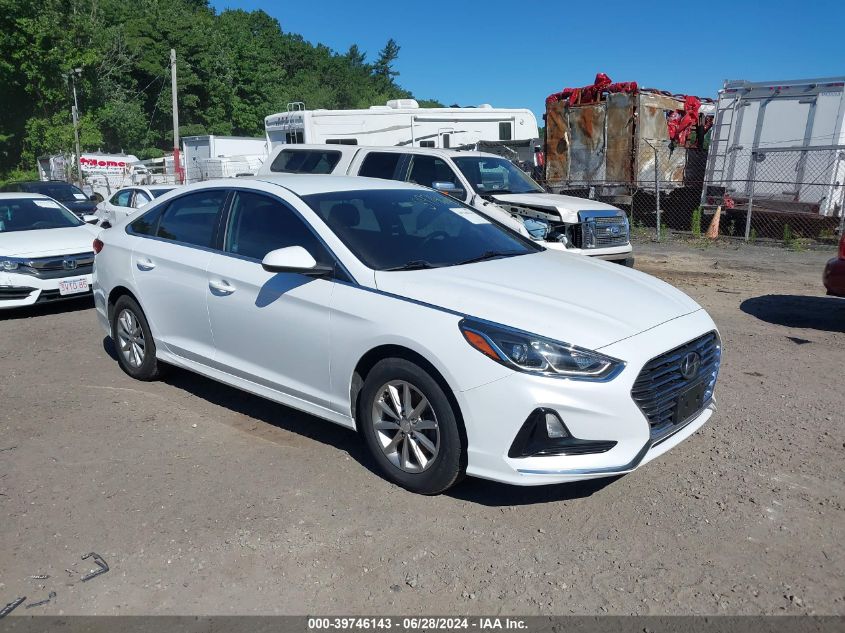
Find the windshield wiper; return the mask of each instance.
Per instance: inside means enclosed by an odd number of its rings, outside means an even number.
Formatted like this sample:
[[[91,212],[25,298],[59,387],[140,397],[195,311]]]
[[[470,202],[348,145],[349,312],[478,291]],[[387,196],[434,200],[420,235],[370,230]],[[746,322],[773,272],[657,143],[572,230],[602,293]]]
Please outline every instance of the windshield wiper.
[[[490,250],[476,257],[458,262],[456,265],[460,265],[473,263],[504,257],[515,256],[523,253],[520,251],[494,251]]]
[[[402,265],[385,269],[385,271],[400,271],[415,270],[436,268],[436,266],[425,260],[412,260]]]

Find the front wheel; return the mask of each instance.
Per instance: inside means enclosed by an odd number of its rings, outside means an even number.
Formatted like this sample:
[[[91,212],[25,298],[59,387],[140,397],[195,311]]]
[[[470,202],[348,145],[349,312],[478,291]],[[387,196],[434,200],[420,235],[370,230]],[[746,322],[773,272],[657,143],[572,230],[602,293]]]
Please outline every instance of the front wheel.
[[[455,484],[463,475],[462,460],[463,446],[455,413],[443,389],[427,372],[412,362],[402,359],[386,359],[376,364],[367,376],[361,392],[357,421],[370,452],[387,478],[412,491],[424,494],[439,494]]]
[[[128,296],[122,296],[117,301],[112,312],[112,339],[115,346],[120,367],[130,376],[138,380],[149,381],[157,379],[161,373],[161,369],[156,357],[156,347],[145,315],[135,300]]]

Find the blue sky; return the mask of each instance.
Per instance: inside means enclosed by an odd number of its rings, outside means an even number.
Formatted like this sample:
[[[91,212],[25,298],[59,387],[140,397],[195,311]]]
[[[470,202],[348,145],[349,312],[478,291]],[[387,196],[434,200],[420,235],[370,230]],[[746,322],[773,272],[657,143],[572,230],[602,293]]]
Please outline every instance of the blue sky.
[[[349,1],[292,2],[263,0],[211,0],[215,8],[261,9],[279,20],[284,31],[298,33],[312,43],[322,43],[342,53],[354,42],[373,60],[390,36],[401,45],[398,82],[421,98],[436,98],[446,104],[474,105],[487,102],[497,107],[529,107],[541,118],[546,95],[568,86],[591,84],[597,71],[605,72],[615,81],[636,81],[642,86],[701,96],[715,96],[724,79],[775,80],[845,75],[845,3],[822,0],[767,1],[651,2],[644,0],[585,2],[546,1],[529,3],[499,0]]]

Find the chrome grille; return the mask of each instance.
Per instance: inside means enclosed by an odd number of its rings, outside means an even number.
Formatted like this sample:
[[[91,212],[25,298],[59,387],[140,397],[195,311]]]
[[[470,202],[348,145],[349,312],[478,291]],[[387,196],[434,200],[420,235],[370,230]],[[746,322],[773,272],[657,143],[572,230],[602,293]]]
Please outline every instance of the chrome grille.
[[[721,345],[718,335],[713,331],[667,352],[646,363],[637,378],[631,392],[632,397],[649,422],[652,440],[657,441],[663,439],[697,415],[711,402],[721,360]],[[701,408],[685,420],[675,420],[676,408],[681,394],[692,387],[704,383],[704,394]],[[694,377],[683,378],[681,371],[681,362],[690,352],[696,352],[701,360],[699,371]]]
[[[582,223],[582,242],[585,248],[607,248],[627,245],[629,241],[629,230],[626,216],[615,215],[608,217],[592,217]]]
[[[46,279],[91,274],[93,268],[94,256],[93,252],[80,253],[30,259],[22,262],[15,272],[32,275],[36,277]]]

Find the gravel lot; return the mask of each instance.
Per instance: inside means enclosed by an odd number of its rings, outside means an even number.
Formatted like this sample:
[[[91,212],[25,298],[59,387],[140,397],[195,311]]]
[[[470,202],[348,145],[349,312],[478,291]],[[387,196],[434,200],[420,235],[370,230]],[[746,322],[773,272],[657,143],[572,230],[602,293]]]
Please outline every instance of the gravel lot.
[[[447,495],[431,498],[412,495],[377,477],[355,433],[178,370],[161,383],[135,383],[118,369],[87,301],[0,315],[0,605],[22,595],[35,602],[56,591],[53,603],[15,614],[228,614],[232,613],[389,614],[682,614],[845,614],[845,520],[843,344],[845,340],[845,300],[824,297],[820,277],[828,252],[791,252],[780,248],[638,244],[638,267],[684,289],[710,311],[724,335],[725,358],[717,395],[720,410],[707,426],[673,451],[626,477],[583,484],[527,489],[469,479]],[[93,567],[79,556],[93,550],[107,559],[112,571],[84,584],[78,578]]]

